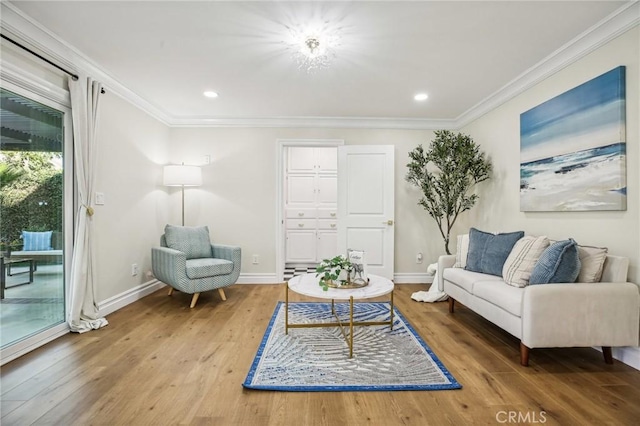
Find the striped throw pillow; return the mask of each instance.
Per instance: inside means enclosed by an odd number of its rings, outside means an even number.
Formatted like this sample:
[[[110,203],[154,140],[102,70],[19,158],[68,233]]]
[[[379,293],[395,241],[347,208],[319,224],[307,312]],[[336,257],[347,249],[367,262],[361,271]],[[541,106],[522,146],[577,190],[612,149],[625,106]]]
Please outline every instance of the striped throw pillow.
[[[502,274],[504,280],[506,284],[516,287],[524,287],[528,285],[530,276],[533,269],[541,255],[550,243],[549,239],[545,236],[536,237],[532,236],[526,236],[517,241],[504,264]]]
[[[469,246],[469,234],[465,234],[461,235],[458,235],[457,238],[456,261],[453,267],[456,268],[465,268],[466,264]]]

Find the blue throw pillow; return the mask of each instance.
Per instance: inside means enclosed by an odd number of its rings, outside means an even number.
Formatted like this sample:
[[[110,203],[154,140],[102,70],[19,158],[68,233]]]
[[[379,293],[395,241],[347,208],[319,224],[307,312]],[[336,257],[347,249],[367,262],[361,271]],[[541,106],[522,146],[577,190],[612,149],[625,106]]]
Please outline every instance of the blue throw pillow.
[[[572,238],[556,242],[550,245],[542,254],[535,265],[530,277],[529,285],[552,283],[574,283],[579,274],[581,266],[577,244]]]
[[[40,232],[22,231],[23,247],[23,251],[41,251],[52,250],[51,241],[52,231]]]
[[[208,227],[207,226],[197,227],[175,226],[165,225],[165,239],[168,247],[182,252],[186,254],[186,259],[204,258],[208,258],[212,256],[212,250]]]
[[[512,249],[516,242],[524,236],[524,231],[508,233],[493,234],[481,231],[471,227],[469,234],[469,247],[465,269],[471,271],[484,273],[498,276],[502,276],[502,272],[503,266]]]

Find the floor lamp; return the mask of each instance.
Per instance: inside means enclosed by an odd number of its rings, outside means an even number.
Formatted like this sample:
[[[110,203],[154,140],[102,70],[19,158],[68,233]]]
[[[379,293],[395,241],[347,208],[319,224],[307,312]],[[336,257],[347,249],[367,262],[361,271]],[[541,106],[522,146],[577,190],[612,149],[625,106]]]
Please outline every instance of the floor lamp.
[[[182,164],[184,165],[168,165],[164,166],[164,171],[163,182],[165,186],[180,186],[182,193],[182,227],[185,223],[184,216],[184,190],[185,186],[198,186],[202,185],[202,179],[201,168],[197,166],[190,166]]]

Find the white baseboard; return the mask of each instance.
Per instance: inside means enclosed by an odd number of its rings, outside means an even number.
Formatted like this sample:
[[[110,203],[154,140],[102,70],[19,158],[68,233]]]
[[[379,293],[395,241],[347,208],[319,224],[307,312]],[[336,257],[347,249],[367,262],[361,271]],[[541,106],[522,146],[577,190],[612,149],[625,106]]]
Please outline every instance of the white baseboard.
[[[618,348],[612,348],[612,354],[614,358],[640,371],[640,347],[620,347]]]
[[[275,274],[245,273],[241,273],[238,280],[235,284],[281,284],[283,281],[278,281]]]
[[[156,291],[165,286],[165,284],[155,279],[149,281],[98,303],[99,315],[102,316],[106,316]]]
[[[434,276],[426,273],[395,273],[394,276],[394,283],[398,284],[409,283],[418,283],[422,284],[424,283],[429,284],[433,282]]]

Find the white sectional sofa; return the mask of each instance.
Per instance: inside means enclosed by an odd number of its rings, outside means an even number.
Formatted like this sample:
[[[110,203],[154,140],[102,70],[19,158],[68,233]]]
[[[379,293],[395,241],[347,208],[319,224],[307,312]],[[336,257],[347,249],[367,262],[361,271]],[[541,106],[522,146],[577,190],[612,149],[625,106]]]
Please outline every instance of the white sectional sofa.
[[[532,285],[521,288],[507,285],[501,277],[453,267],[456,261],[456,255],[440,256],[438,263],[438,288],[449,296],[449,312],[454,313],[454,302],[458,301],[488,320],[520,339],[520,361],[523,366],[528,366],[530,348],[571,347],[602,347],[606,363],[613,363],[611,347],[638,346],[640,321],[640,293],[638,285],[627,282],[628,258],[606,255],[601,281],[594,283],[573,283]]]

